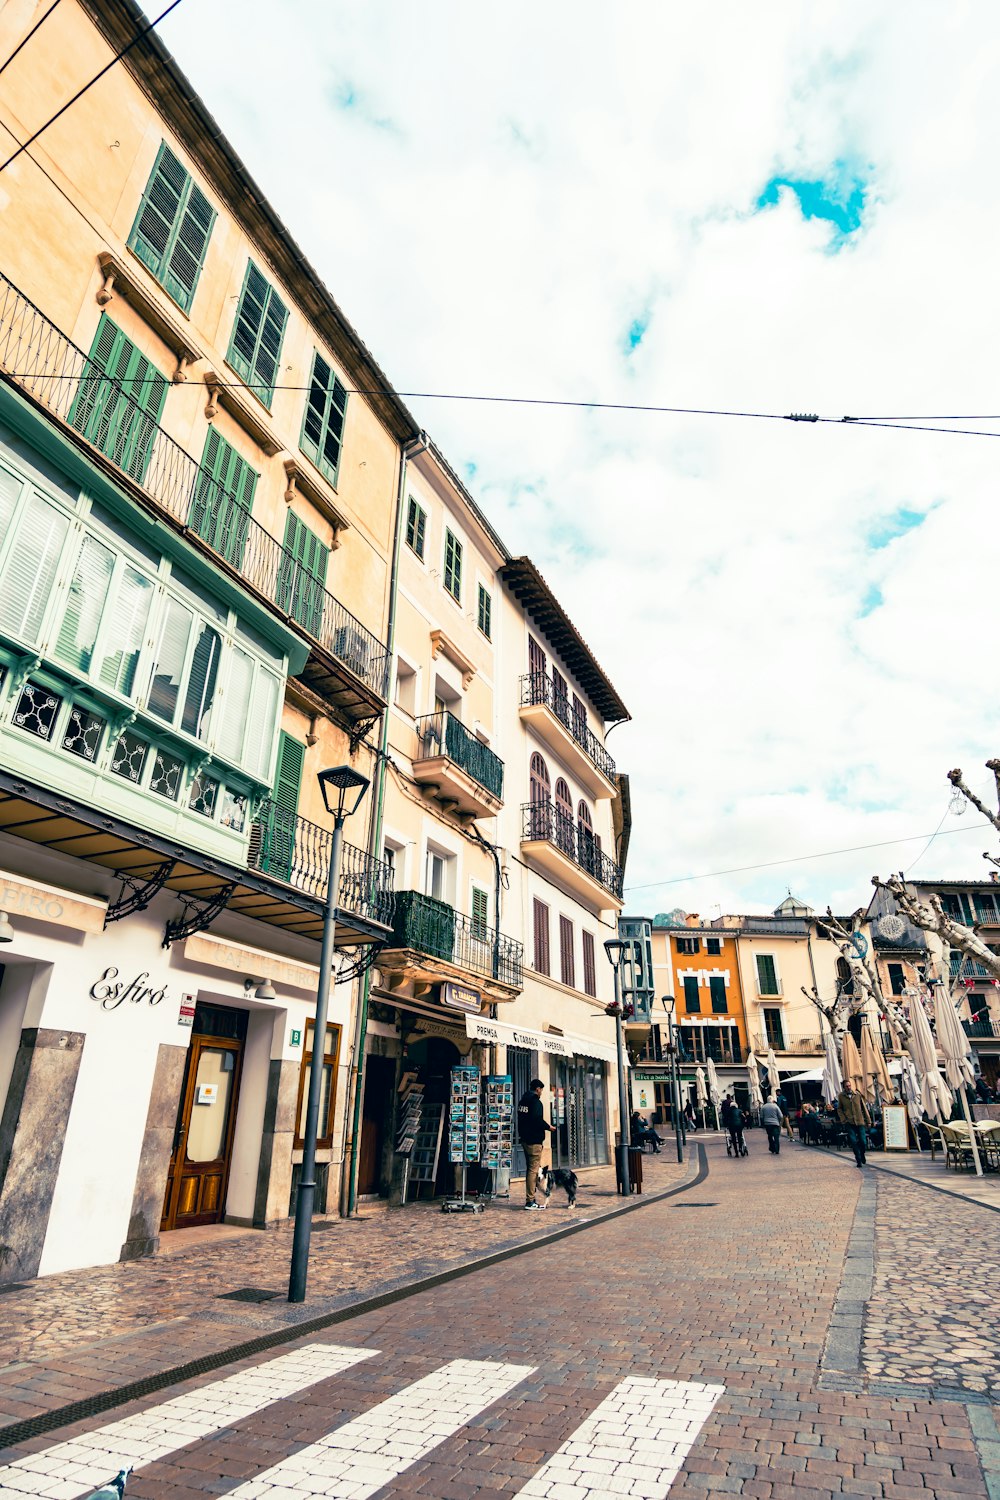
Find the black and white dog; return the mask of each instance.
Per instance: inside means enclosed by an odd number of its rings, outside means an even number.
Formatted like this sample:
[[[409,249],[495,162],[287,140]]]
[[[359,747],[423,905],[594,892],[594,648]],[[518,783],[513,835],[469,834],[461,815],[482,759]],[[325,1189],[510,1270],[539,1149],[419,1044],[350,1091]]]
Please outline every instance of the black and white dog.
[[[539,1169],[538,1182],[548,1200],[553,1187],[563,1188],[567,1195],[569,1208],[575,1208],[578,1183],[577,1174],[571,1170],[543,1166]]]

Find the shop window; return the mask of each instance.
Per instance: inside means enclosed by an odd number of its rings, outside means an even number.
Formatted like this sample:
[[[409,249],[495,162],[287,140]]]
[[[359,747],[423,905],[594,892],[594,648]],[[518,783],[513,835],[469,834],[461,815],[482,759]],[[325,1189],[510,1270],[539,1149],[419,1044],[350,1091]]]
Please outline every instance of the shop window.
[[[341,1036],[341,1027],[328,1024],[326,1031],[317,1128],[317,1147],[324,1148],[332,1147],[336,1096],[336,1078]],[[312,1018],[306,1021],[305,1049],[300,1069],[294,1147],[301,1150],[304,1145],[304,1134],[313,1062],[315,1027]]]
[[[20,693],[13,714],[13,724],[29,734],[46,741],[52,738],[56,716],[63,700],[37,682],[28,679]]]

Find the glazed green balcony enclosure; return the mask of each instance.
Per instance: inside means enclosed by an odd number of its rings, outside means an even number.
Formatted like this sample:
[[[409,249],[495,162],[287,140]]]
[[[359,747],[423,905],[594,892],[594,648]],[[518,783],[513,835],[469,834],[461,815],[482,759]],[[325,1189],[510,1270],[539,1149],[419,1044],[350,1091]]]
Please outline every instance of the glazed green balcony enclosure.
[[[416,720],[417,747],[413,762],[414,777],[424,785],[433,788],[438,799],[461,814],[473,817],[491,816],[500,810],[503,800],[504,764],[494,751],[474,734],[450,711],[442,710]]]
[[[447,903],[415,891],[396,893],[393,933],[388,945],[395,949],[409,950],[442,960],[460,969],[495,979],[518,990],[522,987],[523,947],[521,943],[502,934],[497,935],[490,925],[459,914]]]

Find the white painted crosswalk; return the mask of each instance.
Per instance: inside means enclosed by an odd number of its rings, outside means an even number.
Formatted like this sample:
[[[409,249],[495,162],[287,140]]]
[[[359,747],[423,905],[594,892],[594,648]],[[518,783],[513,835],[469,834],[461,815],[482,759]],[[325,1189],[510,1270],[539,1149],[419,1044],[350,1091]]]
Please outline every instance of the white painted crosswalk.
[[[530,1365],[459,1358],[447,1363],[226,1492],[229,1500],[303,1500],[311,1494],[333,1500],[366,1500],[469,1425],[512,1392],[536,1370]],[[379,1351],[314,1343],[0,1467],[0,1496],[35,1496],[42,1500],[79,1500],[123,1466],[145,1468],[320,1382],[342,1374]],[[518,1492],[526,1500],[603,1500],[619,1494],[637,1500],[663,1500],[724,1388],[718,1385],[626,1376]],[[189,1489],[193,1470],[186,1469],[183,1480]],[[205,1471],[206,1484],[214,1494],[211,1472]],[[489,1441],[489,1427],[479,1433]]]
[[[303,1500],[304,1493],[321,1494],[331,1500],[365,1500],[463,1427],[533,1372],[530,1366],[458,1359],[400,1391],[360,1417],[346,1423],[307,1448],[230,1492],[229,1500]]]
[[[127,1464],[140,1469],[194,1442],[374,1356],[378,1351],[321,1344],[309,1345],[97,1429],[18,1460],[0,1470],[0,1495],[31,1495],[43,1500],[77,1500]]]

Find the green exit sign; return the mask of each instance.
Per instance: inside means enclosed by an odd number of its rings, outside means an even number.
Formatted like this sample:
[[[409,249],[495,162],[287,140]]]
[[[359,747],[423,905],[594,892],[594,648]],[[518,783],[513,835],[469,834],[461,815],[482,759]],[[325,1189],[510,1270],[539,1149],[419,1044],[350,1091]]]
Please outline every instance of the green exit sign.
[[[293,1029],[290,1033],[290,1046],[297,1047],[301,1045],[302,1035],[301,1030]]]

